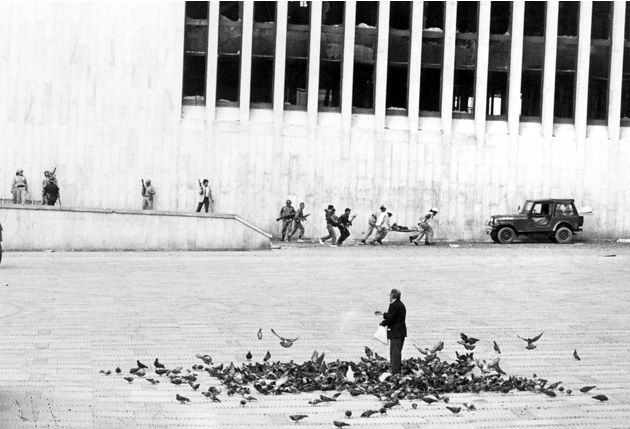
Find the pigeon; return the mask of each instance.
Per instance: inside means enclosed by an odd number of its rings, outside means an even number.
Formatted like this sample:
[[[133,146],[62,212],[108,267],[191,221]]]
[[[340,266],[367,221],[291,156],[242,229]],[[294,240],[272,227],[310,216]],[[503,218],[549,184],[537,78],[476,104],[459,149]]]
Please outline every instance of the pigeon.
[[[595,388],[597,386],[585,386],[580,389],[580,391],[583,393],[587,393],[591,390]]]
[[[351,426],[349,424],[344,422],[338,421],[333,421],[334,425],[337,427]]]
[[[381,407],[379,410],[379,413],[383,415],[384,414],[386,414],[387,410],[385,407]]]
[[[479,341],[480,340],[472,337],[469,337],[465,334],[464,333],[460,333],[460,336],[463,342],[468,344],[473,345]]]
[[[281,340],[280,343],[280,345],[286,348],[288,348],[292,346],[294,342],[298,340],[300,338],[298,337],[294,339],[290,339],[279,336],[272,328],[271,331],[271,332]]]
[[[186,397],[182,396],[178,394],[176,394],[176,399],[182,404],[184,404],[190,402],[190,399]]]
[[[137,361],[137,367],[140,369],[147,369],[148,367],[144,364],[138,360]]]
[[[418,405],[417,403],[413,403],[411,404],[413,409],[417,409]]]
[[[372,359],[374,354],[372,350],[369,347],[365,346],[365,353],[368,359]]]
[[[373,414],[377,414],[379,412],[375,410],[365,410],[361,415],[362,418],[368,418],[372,416]]]
[[[257,333],[257,338],[260,340],[262,340],[263,336],[262,332],[262,328],[260,328]]]
[[[212,365],[212,360],[211,356],[207,355],[196,354],[195,356],[199,359],[200,359],[207,365]]]
[[[240,402],[240,405],[244,407],[247,403],[248,402],[244,399],[243,398]]]
[[[320,400],[322,399],[316,398],[310,401],[307,402],[312,405],[316,405],[324,401]]]
[[[351,410],[347,410],[345,411],[345,415],[347,418],[351,418],[352,414],[352,411]]]
[[[326,396],[322,394],[320,396],[321,401],[324,402],[331,402],[336,401],[336,398],[331,398]]]
[[[157,368],[163,369],[166,367],[161,363],[159,362],[157,358],[156,358],[154,362],[154,367]]]
[[[170,380],[172,384],[179,385],[183,383],[183,380],[181,378],[177,377],[174,377]]]
[[[146,372],[142,369],[139,370],[134,374],[139,377],[144,377],[146,374]]]
[[[423,349],[422,349],[415,344],[412,345],[422,354],[425,355],[425,356],[429,354],[429,350],[425,348]]]
[[[501,350],[500,350],[499,346],[496,341],[493,341],[493,347],[496,353],[501,354]]]
[[[154,385],[159,383],[159,381],[152,378],[147,378],[146,380],[149,382]]]
[[[263,359],[263,361],[267,362],[271,357],[271,355],[269,351],[268,350]]]
[[[124,377],[124,379],[130,383],[132,383],[134,379],[133,377]]]
[[[256,398],[252,396],[244,396],[243,398],[249,402],[253,401],[257,401],[257,398]]]
[[[499,365],[499,361],[497,360],[489,367],[493,369],[496,371],[496,372],[502,375],[507,375],[505,371],[501,369]]]
[[[289,415],[289,417],[292,421],[297,423],[303,419],[309,417],[306,415]]]
[[[251,360],[252,358],[251,350],[250,352],[249,350],[245,356],[247,360]]]
[[[443,350],[444,346],[444,342],[442,341],[441,340],[438,344],[431,349],[431,354],[434,354],[438,352],[439,351]]]
[[[141,370],[141,368],[137,367],[133,368],[131,368],[129,372],[132,374],[135,374]]]
[[[577,360],[581,360],[580,356],[578,355],[577,350],[574,350],[573,355],[574,359]]]
[[[198,390],[200,386],[200,384],[199,383],[193,384],[193,382],[189,382],[189,384],[193,390]]]
[[[601,402],[603,402],[608,400],[608,397],[606,395],[600,394],[598,395],[593,396],[593,398],[600,401]]]
[[[162,375],[169,371],[168,370],[164,368],[159,368],[155,370],[155,373],[159,375]]]
[[[450,411],[455,414],[459,413],[461,411],[461,407],[447,406],[445,407]]]
[[[569,389],[566,391],[567,395],[571,395],[572,394],[572,390],[570,389]]]
[[[466,407],[467,411],[476,411],[476,409],[475,405],[471,403],[472,404],[463,403],[464,407]]]
[[[116,374],[120,374],[122,371],[120,367],[117,367],[115,370]]]
[[[429,395],[423,397],[420,399],[428,404],[431,404],[439,401],[438,400],[438,399],[433,396]]]
[[[111,370],[101,370],[98,372],[107,376],[111,374],[112,373]]]
[[[542,337],[543,333],[541,332],[539,335],[533,338],[525,338],[518,336],[517,337],[527,342],[527,344],[526,348],[531,350],[536,348],[536,346],[534,343],[540,339]]]

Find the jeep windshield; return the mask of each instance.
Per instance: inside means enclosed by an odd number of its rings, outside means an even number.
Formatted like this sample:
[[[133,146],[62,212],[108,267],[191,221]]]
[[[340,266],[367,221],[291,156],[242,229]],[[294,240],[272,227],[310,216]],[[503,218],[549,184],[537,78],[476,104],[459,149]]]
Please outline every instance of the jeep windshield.
[[[523,205],[521,211],[518,213],[521,214],[528,215],[531,210],[534,202],[529,200],[527,200]]]

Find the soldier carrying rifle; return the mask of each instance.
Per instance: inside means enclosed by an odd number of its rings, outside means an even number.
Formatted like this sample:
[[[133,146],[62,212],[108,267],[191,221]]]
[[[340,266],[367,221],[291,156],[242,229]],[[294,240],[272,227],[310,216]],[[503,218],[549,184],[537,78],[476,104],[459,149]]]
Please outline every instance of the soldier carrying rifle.
[[[214,200],[212,196],[212,193],[210,188],[208,179],[204,179],[203,182],[198,179],[199,189],[200,187],[199,194],[199,198],[197,207],[196,212],[201,212],[201,208],[205,206],[205,212],[208,213],[210,207],[210,212],[214,212]]]
[[[299,232],[297,239],[300,243],[305,231],[302,222],[305,221],[310,214],[304,214],[303,211],[305,207],[304,202],[301,202],[298,209],[293,221],[293,227],[291,232],[288,236],[287,239],[289,242],[298,230]]]
[[[151,180],[147,178],[146,182],[143,180],[141,180],[142,184],[142,195],[143,199],[142,204],[142,210],[153,210],[153,202],[155,191],[151,184]]]
[[[278,221],[282,220],[281,241],[284,241],[286,236],[290,233],[290,229],[296,214],[295,209],[290,205],[292,204],[291,200],[287,200],[285,205],[280,211],[280,217],[275,220]]]
[[[340,236],[337,242],[337,246],[341,246],[344,241],[350,236],[349,227],[352,226],[352,221],[356,218],[356,214],[350,217],[351,210],[350,208],[346,208],[343,215],[339,216],[339,220],[338,227],[340,232]]]

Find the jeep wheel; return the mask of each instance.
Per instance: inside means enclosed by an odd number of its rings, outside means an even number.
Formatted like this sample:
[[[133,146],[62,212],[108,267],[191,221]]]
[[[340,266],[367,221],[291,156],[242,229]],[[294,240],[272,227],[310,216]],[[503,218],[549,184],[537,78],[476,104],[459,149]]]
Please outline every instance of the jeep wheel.
[[[494,231],[490,233],[490,237],[494,243],[500,243],[498,237],[497,233],[498,232]]]
[[[556,230],[556,231],[554,236],[557,243],[563,244],[567,244],[571,242],[572,241],[573,233],[571,229],[567,227],[561,227]]]
[[[504,244],[508,244],[512,243],[515,237],[515,232],[512,228],[508,227],[502,227],[498,232],[497,236],[500,243]]]

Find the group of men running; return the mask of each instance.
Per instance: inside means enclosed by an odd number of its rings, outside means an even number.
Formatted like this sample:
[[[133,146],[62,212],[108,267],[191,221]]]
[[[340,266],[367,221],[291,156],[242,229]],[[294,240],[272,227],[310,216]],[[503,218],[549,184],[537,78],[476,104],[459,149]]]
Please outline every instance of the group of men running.
[[[429,223],[438,213],[437,208],[433,208],[419,220],[418,229],[412,229],[389,223],[393,213],[387,211],[386,205],[381,205],[379,211],[370,215],[368,231],[358,244],[383,244],[382,240],[387,236],[390,230],[402,232],[419,232],[408,237],[410,242],[418,246],[424,238],[425,245],[433,245],[433,229]],[[329,205],[325,210],[326,227],[328,234],[318,239],[323,246],[330,239],[330,246],[341,246],[350,235],[349,229],[357,215],[351,215],[351,208],[346,208],[342,214],[337,216],[335,206]],[[297,233],[297,241],[301,243],[305,230],[302,224],[310,214],[304,214],[305,203],[301,202],[297,211],[293,208],[291,200],[287,200],[285,205],[280,211],[280,216],[275,220],[282,221],[281,241],[290,241]],[[340,230],[338,238],[335,229]],[[374,231],[374,237],[368,241]]]

